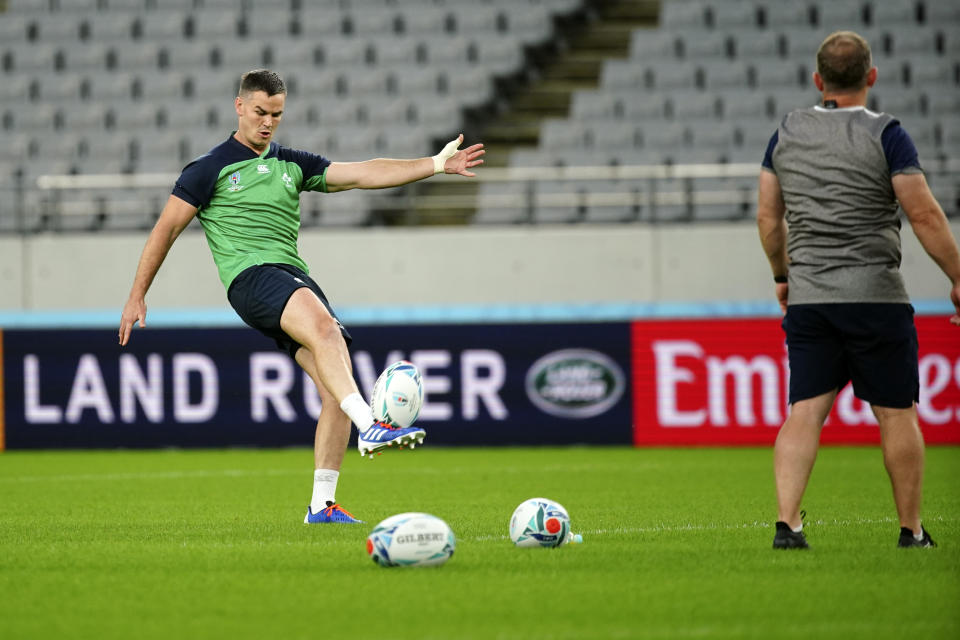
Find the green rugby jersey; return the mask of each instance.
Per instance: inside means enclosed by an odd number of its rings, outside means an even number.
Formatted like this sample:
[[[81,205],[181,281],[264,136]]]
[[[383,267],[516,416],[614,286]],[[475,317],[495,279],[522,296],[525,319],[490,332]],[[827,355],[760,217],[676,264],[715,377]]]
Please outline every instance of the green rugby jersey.
[[[326,191],[325,171],[331,162],[321,156],[284,147],[273,141],[260,156],[230,135],[227,140],[187,165],[176,183],[172,194],[199,208],[198,215],[223,284],[227,290],[238,273],[251,266],[268,263],[290,264],[308,272],[308,267],[297,252],[300,218],[299,196],[302,191]]]

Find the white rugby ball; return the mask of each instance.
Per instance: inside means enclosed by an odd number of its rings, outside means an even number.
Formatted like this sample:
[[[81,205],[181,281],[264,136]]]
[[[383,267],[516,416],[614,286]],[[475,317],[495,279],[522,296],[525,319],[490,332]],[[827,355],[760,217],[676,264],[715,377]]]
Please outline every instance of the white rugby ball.
[[[510,521],[509,534],[515,545],[521,547],[557,547],[565,542],[570,531],[570,518],[565,508],[557,502],[544,498],[531,498],[520,504],[514,511]]]
[[[385,567],[408,566],[417,567],[442,565],[454,554],[456,544],[454,534],[450,528],[441,518],[425,513],[411,512],[394,515],[380,522],[369,535],[366,542],[367,553],[376,564]]]
[[[423,401],[423,387],[420,373],[415,365],[407,361],[398,361],[386,368],[375,383],[371,396],[371,407],[375,420],[403,428],[409,427],[417,420]]]

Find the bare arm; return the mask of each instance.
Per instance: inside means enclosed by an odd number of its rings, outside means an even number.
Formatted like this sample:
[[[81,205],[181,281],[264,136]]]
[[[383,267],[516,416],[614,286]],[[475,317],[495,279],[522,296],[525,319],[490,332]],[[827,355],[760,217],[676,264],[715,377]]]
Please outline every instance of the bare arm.
[[[426,178],[440,172],[471,177],[476,175],[468,169],[482,164],[483,144],[476,144],[461,150],[456,149],[463,139],[462,133],[458,138],[447,145],[437,156],[414,159],[398,159],[378,158],[361,162],[334,162],[327,168],[325,180],[328,193],[358,188],[363,189],[378,189],[398,186]]]
[[[134,324],[138,323],[141,328],[145,326],[146,307],[145,296],[166,256],[176,239],[197,213],[198,208],[171,194],[147,241],[140,258],[132,287],[127,301],[122,312],[119,334],[119,343],[122,347],[128,343]]]
[[[950,297],[956,311],[950,322],[960,325],[960,251],[950,229],[949,224],[942,209],[932,194],[922,173],[914,174],[898,174],[892,177],[893,188],[916,236],[925,250],[951,281]]]
[[[787,228],[785,220],[785,206],[777,176],[770,171],[762,170],[758,182],[757,224],[761,243],[775,277],[786,276],[788,272],[787,243]],[[775,287],[776,296],[782,311],[786,311],[788,288],[787,283],[777,283]]]

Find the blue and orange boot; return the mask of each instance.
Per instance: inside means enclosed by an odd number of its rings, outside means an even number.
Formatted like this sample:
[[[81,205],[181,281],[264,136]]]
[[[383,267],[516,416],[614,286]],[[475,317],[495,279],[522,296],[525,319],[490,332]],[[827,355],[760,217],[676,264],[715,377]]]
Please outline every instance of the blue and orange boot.
[[[362,524],[364,521],[357,519],[350,513],[344,509],[338,504],[328,502],[328,506],[317,513],[313,513],[311,508],[308,504],[308,510],[304,520],[304,524],[329,523]]]
[[[376,455],[388,448],[401,449],[408,446],[411,450],[415,448],[417,444],[421,444],[426,435],[424,429],[413,427],[396,427],[383,422],[375,422],[371,427],[358,436],[358,449],[362,456],[368,456],[372,459]]]

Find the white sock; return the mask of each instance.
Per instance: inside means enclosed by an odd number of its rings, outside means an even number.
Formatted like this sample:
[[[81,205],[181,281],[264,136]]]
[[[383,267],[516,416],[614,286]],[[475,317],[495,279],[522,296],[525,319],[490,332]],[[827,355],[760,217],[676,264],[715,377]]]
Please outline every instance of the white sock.
[[[914,533],[913,536],[917,541],[922,541],[923,539],[923,530],[921,526],[921,529],[919,533]]]
[[[314,473],[313,493],[311,501],[311,512],[317,513],[324,508],[335,503],[335,496],[339,473],[338,471],[327,469],[316,469]]]
[[[364,433],[372,425],[374,421],[371,408],[359,393],[352,393],[345,398],[340,404],[341,409],[351,420],[358,429],[359,433]]]
[[[801,523],[799,527],[795,528],[791,528],[794,533],[801,533],[803,528],[803,524]]]

